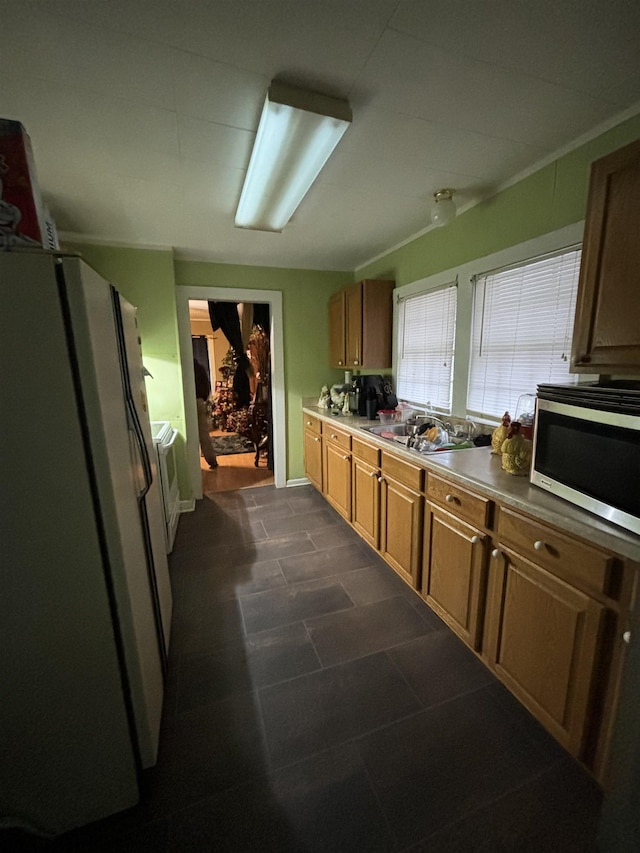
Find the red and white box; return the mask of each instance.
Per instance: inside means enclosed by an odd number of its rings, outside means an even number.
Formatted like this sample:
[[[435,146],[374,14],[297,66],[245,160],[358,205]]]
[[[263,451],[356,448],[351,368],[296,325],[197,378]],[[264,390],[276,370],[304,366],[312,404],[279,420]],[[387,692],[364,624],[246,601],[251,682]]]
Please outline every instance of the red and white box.
[[[35,169],[30,139],[23,125],[17,121],[0,118],[0,250],[8,250],[18,247],[40,247],[47,246],[47,233],[45,213],[42,202]]]

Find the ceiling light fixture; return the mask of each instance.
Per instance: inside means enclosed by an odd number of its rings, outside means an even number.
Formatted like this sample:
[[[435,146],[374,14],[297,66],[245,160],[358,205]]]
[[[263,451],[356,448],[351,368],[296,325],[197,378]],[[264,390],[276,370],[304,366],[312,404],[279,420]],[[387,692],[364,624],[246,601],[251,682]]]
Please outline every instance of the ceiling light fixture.
[[[456,206],[453,200],[454,189],[443,189],[434,193],[435,202],[431,210],[431,221],[435,226],[440,227],[449,223],[456,216]]]
[[[268,90],[235,218],[235,226],[242,228],[278,232],[282,231],[323,167],[352,120],[352,113],[347,101],[304,90],[275,80]]]

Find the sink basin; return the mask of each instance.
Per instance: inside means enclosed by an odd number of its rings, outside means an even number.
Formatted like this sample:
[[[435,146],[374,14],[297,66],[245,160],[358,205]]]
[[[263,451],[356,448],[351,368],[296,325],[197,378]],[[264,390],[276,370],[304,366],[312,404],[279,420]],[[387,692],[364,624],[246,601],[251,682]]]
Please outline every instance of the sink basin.
[[[408,445],[408,441],[413,435],[413,431],[404,424],[399,424],[379,425],[363,427],[361,429],[395,444],[398,444],[415,453],[422,455],[446,452],[467,449],[476,449],[476,445],[469,441],[463,440],[442,445],[439,447],[427,446],[426,440],[419,438],[417,440],[422,447],[418,446],[414,447]]]
[[[382,434],[384,433],[392,433],[397,436],[406,436],[410,434],[404,422],[399,424],[395,424],[379,425],[363,427],[361,428],[378,436],[387,437]]]

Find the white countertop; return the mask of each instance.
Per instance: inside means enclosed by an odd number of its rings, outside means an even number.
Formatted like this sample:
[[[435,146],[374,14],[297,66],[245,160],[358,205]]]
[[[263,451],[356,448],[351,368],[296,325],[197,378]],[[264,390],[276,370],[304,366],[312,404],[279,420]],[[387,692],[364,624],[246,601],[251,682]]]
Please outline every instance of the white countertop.
[[[368,426],[380,425],[378,421],[371,421],[359,416],[332,415],[329,410],[305,404],[302,411],[350,432],[387,451],[468,487],[474,488],[502,503],[529,514],[560,529],[611,550],[640,564],[640,537],[604,520],[531,484],[527,477],[513,476],[502,470],[500,457],[492,454],[489,447],[426,455],[417,453],[362,429]]]

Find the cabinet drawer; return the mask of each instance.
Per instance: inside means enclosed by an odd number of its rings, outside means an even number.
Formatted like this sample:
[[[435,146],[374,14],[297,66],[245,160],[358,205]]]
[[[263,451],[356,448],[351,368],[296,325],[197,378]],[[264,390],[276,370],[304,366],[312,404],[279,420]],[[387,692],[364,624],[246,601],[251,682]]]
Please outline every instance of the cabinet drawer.
[[[578,585],[584,590],[607,594],[612,594],[613,571],[616,561],[613,557],[586,543],[569,537],[562,533],[504,507],[500,511],[498,522],[498,535],[500,542],[509,546],[519,553],[558,576]]]
[[[318,435],[322,435],[322,421],[312,415],[304,414],[303,417],[303,422],[304,428],[309,430],[313,432]]]
[[[357,438],[353,437],[352,440],[352,451],[355,456],[373,466],[377,468],[380,464],[380,450],[377,448],[363,442]]]
[[[323,433],[324,438],[329,440],[340,447],[346,450],[351,450],[351,435],[336,428],[332,425],[326,425],[325,429]]]
[[[427,488],[427,498],[440,504],[456,515],[467,520],[480,527],[490,527],[492,503],[489,499],[475,494],[458,485],[442,479],[436,475],[429,473]]]
[[[423,491],[424,474],[424,470],[420,467],[388,454],[382,451],[382,471],[413,489],[419,491]]]

